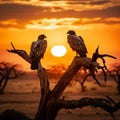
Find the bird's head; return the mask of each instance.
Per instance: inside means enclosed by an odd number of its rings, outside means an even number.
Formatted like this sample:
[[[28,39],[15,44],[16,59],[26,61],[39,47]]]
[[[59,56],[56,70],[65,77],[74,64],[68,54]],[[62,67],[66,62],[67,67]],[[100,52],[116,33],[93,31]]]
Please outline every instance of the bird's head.
[[[43,34],[42,34],[38,36],[38,40],[44,40],[44,38],[48,38]]]
[[[70,30],[66,33],[72,35],[76,35],[75,31],[71,30]]]

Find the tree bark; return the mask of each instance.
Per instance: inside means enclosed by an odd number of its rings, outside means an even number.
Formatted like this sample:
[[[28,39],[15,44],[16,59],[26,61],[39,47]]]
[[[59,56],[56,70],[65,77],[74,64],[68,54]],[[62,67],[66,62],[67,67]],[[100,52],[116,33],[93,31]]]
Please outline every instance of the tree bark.
[[[45,112],[46,114],[46,110],[47,104],[46,103],[48,102],[50,94],[49,83],[45,70],[42,66],[40,62],[38,70],[38,75],[40,80],[41,92],[41,98],[39,104],[38,110],[36,116],[35,115],[35,120],[44,120],[45,115],[46,116]]]

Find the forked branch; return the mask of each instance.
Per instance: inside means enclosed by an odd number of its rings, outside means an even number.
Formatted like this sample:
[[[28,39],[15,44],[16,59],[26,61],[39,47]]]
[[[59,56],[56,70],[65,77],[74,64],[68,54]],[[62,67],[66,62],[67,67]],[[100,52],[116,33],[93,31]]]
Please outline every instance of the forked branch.
[[[104,81],[106,82],[107,80],[107,76],[105,70],[107,70],[107,67],[105,63],[107,62],[105,61],[104,57],[109,57],[115,59],[117,58],[111,55],[105,54],[99,54],[99,50],[98,52],[99,47],[99,45],[94,53],[93,53],[91,65],[90,64],[88,68],[86,67],[88,70],[89,68],[89,73],[87,74],[83,80],[83,82],[85,82],[88,76],[92,76],[94,80],[95,80],[98,85],[100,85],[100,83],[98,79],[96,78],[96,74],[99,68],[100,69],[101,69],[103,73],[104,77]],[[102,61],[103,62],[103,66],[100,65],[96,67],[96,65],[95,65],[97,62],[97,60],[99,57]]]
[[[13,49],[11,50],[6,50],[9,52],[17,54],[28,62],[31,63],[31,59],[27,53],[27,52],[23,50],[19,50],[15,48],[12,42],[11,41],[11,45]]]

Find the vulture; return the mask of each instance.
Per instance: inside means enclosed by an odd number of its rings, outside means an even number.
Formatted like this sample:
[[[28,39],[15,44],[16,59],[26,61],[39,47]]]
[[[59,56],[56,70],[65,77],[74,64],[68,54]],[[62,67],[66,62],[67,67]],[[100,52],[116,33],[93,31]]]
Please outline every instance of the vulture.
[[[83,39],[81,36],[77,36],[75,32],[76,31],[70,30],[66,33],[68,34],[67,39],[67,41],[69,45],[72,49],[74,51],[76,51],[76,56],[77,54],[81,57],[87,57],[86,53],[87,55],[87,49]]]
[[[43,39],[47,37],[43,34],[40,35],[39,35],[37,40],[32,42],[30,51],[31,65],[31,69],[34,70],[38,69],[38,66],[41,59],[42,58],[44,57],[44,54],[46,50],[47,46],[47,41]]]

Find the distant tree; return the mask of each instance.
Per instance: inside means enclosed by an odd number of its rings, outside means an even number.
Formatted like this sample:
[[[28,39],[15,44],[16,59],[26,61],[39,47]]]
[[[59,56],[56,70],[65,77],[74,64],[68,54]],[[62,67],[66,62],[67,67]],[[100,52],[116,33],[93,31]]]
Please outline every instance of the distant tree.
[[[49,67],[46,71],[48,75],[48,76],[51,75],[50,77],[57,78],[59,78],[63,73],[64,71],[65,73],[66,69],[65,65],[61,64],[57,64],[59,65],[53,65]]]
[[[55,86],[52,90],[50,90],[48,78],[46,74],[46,70],[42,67],[41,63],[39,63],[38,71],[38,75],[40,80],[41,92],[40,96],[41,96],[39,104],[38,110],[34,119],[35,120],[55,120],[56,117],[60,109],[64,108],[69,109],[82,108],[86,106],[90,106],[95,107],[93,108],[99,107],[106,111],[107,112],[113,117],[115,118],[114,113],[120,109],[120,101],[117,103],[112,99],[108,96],[105,96],[108,98],[96,98],[84,97],[78,100],[66,100],[63,96],[62,98],[62,94],[67,86],[70,82],[74,76],[79,70],[80,68],[84,66],[85,68],[89,70],[89,74],[86,76],[92,75],[97,84],[100,84],[99,80],[96,79],[96,74],[98,69],[100,69],[104,72],[104,76],[106,75],[105,70],[106,68],[104,57],[108,57],[115,58],[115,57],[105,54],[99,54],[98,51],[98,47],[92,57],[92,58],[85,57],[75,56],[72,62],[69,66],[67,70],[64,72],[62,76],[59,80]],[[23,50],[16,50],[12,43],[13,49],[14,50],[7,50],[10,52],[17,54],[27,61],[27,62],[31,63],[31,60],[28,54]],[[105,67],[101,67],[97,62],[98,57],[102,59],[105,66]],[[106,82],[106,77],[105,80]],[[10,115],[9,118],[10,120]],[[22,118],[21,120],[23,120]]]
[[[8,80],[17,78],[16,67],[15,69],[16,65],[11,65],[7,63],[3,62],[1,62],[0,65],[0,94],[3,94],[6,86],[7,86],[7,84]]]
[[[120,95],[120,64],[115,64],[113,65],[111,70],[108,70],[108,74],[114,79],[117,85],[118,94]]]
[[[86,91],[85,80],[84,80],[86,75],[87,75],[89,71],[87,70],[85,69],[87,68],[81,67],[79,70],[74,76],[69,85],[69,86],[73,86],[77,83],[79,83],[81,87],[81,91],[83,92]]]

